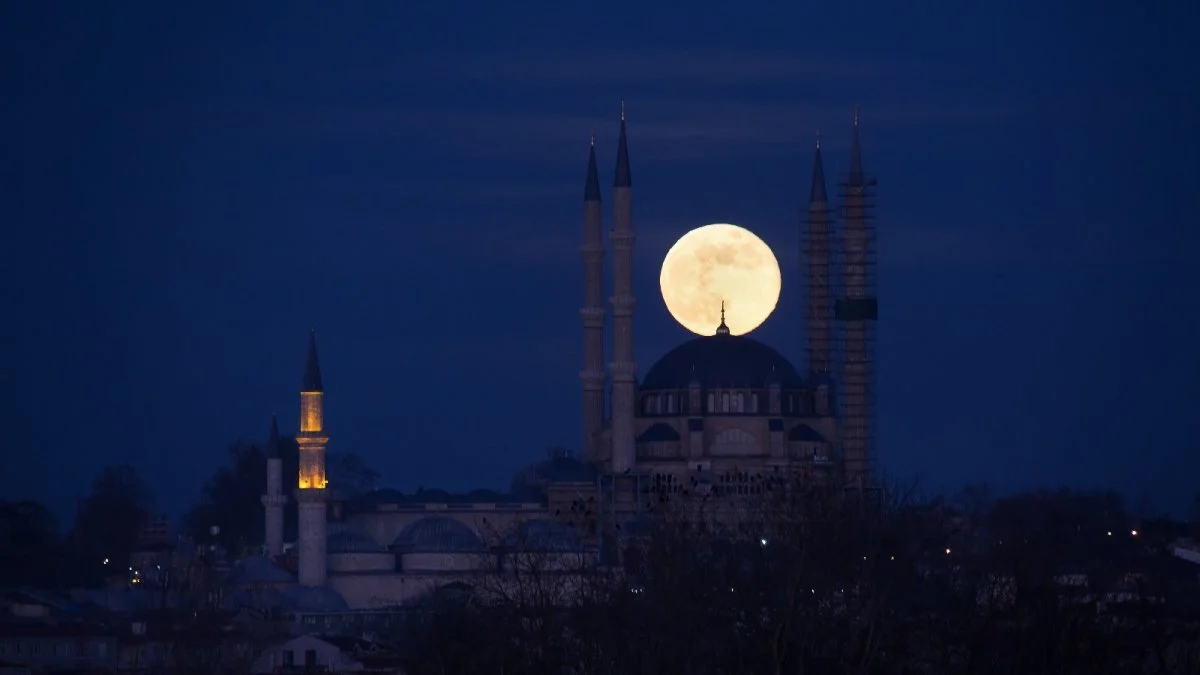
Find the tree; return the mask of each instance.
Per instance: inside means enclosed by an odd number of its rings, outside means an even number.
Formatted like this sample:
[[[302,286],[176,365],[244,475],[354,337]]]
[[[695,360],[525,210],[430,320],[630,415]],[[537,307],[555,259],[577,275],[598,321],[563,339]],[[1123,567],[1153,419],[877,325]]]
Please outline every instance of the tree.
[[[379,473],[366,464],[362,457],[355,453],[346,452],[328,453],[326,462],[327,476],[329,484],[338,494],[341,498],[349,500],[361,496],[374,490],[378,487]]]
[[[913,489],[846,491],[838,484],[796,476],[728,492],[710,489],[647,496],[654,505],[654,521],[636,536],[626,535],[624,567],[618,571],[590,565],[566,576],[547,559],[523,555],[505,563],[521,546],[497,548],[502,575],[477,578],[472,602],[431,603],[419,628],[407,636],[416,647],[411,672],[636,673],[704,675],[710,673],[846,673],[883,675],[930,671],[948,674],[1193,672],[1200,656],[1200,622],[1170,614],[1181,589],[1150,589],[1130,577],[1149,577],[1157,559],[1126,530],[1121,499],[1110,493],[1042,491],[995,500],[975,488],[953,499],[919,499]],[[1089,580],[1075,589],[1063,572],[1083,573]],[[1195,573],[1188,569],[1180,581],[1194,588]]]
[[[57,520],[45,506],[37,502],[27,501],[0,501],[0,578],[10,585],[50,588],[60,583],[63,558],[62,542],[59,536]]]
[[[146,524],[152,502],[151,490],[133,467],[127,464],[104,468],[94,481],[91,494],[81,501],[68,542],[68,547],[73,557],[72,563],[78,574],[77,582],[87,585],[99,584],[107,577],[124,571],[136,546],[140,529]]]
[[[198,541],[211,541],[210,530],[214,525],[220,529],[214,542],[224,547],[235,557],[257,552],[265,539],[265,525],[261,498],[266,489],[267,459],[265,447],[258,443],[242,441],[231,445],[227,450],[228,463],[218,468],[202,489],[200,497],[184,517],[184,530]],[[379,475],[358,455],[351,453],[331,453],[327,458],[327,474],[331,486],[350,499],[374,489]],[[293,541],[297,534],[297,514],[293,491],[297,484],[299,452],[295,437],[280,437],[280,455],[284,494],[290,498],[284,508],[284,538]]]
[[[202,489],[201,497],[185,515],[183,523],[185,531],[198,542],[215,543],[224,547],[233,555],[241,555],[255,550],[264,542],[265,528],[261,498],[265,491],[266,481],[266,454],[259,444],[239,441],[227,449],[229,463],[218,468]],[[293,438],[283,438],[281,442],[281,455],[285,494],[288,486],[294,485],[298,467],[298,451]],[[295,536],[296,524],[294,505],[285,509],[285,536]],[[210,534],[212,527],[217,527],[218,531],[215,537]]]

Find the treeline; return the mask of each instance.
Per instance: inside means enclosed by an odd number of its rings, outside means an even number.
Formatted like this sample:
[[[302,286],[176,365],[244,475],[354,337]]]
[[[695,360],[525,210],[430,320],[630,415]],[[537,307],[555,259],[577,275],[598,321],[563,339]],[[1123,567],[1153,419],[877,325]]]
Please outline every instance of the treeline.
[[[104,468],[93,481],[90,493],[80,500],[72,523],[64,530],[52,511],[36,501],[0,501],[0,585],[57,589],[100,586],[111,576],[123,576],[132,553],[139,549],[139,536],[157,510],[152,486],[133,466],[122,464]],[[182,519],[182,527],[171,530],[202,543],[221,545],[234,557],[258,551],[265,537],[261,499],[266,483],[266,449],[261,443],[239,442],[227,447],[226,463],[217,469],[205,484],[197,500]],[[331,453],[327,461],[331,486],[348,499],[374,488],[379,475],[354,453]],[[298,448],[293,437],[283,437],[280,450],[285,489],[294,484],[298,469]],[[285,537],[296,537],[295,501],[290,499],[285,511]]]
[[[1193,526],[1131,518],[1116,494],[1045,491],[992,500],[986,490],[967,490],[953,499],[918,499],[911,493],[849,493],[799,484],[764,486],[760,494],[731,507],[728,500],[698,496],[656,499],[656,520],[623,551],[625,574],[595,574],[582,568],[568,580],[545,565],[516,566],[496,581],[480,579],[470,591],[441,592],[428,600],[422,620],[393,636],[411,649],[411,673],[494,672],[558,675],[569,673],[645,675],[754,673],[877,674],[1200,673],[1199,567],[1172,557],[1163,545]]]

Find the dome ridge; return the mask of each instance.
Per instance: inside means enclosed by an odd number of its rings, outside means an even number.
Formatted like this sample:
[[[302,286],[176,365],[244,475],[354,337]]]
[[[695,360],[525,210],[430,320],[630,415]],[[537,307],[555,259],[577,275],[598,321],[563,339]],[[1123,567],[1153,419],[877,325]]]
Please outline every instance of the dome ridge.
[[[684,389],[694,381],[707,388],[730,387],[766,388],[774,377],[785,389],[798,389],[804,387],[804,381],[794,366],[775,349],[750,337],[724,334],[696,337],[673,348],[662,357],[649,369],[640,386],[640,391]]]

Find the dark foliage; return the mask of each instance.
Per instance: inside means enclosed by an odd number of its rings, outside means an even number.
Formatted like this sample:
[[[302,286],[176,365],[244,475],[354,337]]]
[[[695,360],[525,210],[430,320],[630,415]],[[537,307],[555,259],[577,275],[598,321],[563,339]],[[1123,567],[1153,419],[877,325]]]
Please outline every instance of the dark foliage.
[[[59,534],[57,520],[44,505],[31,501],[0,501],[0,578],[5,585],[49,588],[57,586],[61,579],[65,557],[65,550]]]
[[[1200,620],[1194,603],[1200,587],[1196,569],[1169,556],[1140,530],[1136,536],[1119,497],[1107,493],[1039,492],[996,500],[979,487],[947,500],[919,500],[911,493],[865,494],[796,485],[790,489],[766,488],[732,508],[728,499],[692,496],[686,505],[658,503],[657,525],[643,537],[627,540],[625,573],[579,571],[573,603],[546,603],[562,586],[561,575],[518,571],[492,593],[483,587],[468,601],[431,601],[423,620],[402,636],[413,646],[411,673],[451,672],[680,674],[731,673],[848,673],[897,674],[1200,673]]]
[[[212,541],[223,546],[234,556],[257,552],[265,537],[262,499],[266,487],[267,465],[265,447],[259,443],[240,442],[228,447],[229,464],[219,468],[204,486],[201,496],[184,517],[184,531],[198,541]],[[342,497],[350,498],[375,488],[379,475],[354,453],[330,453],[327,458],[327,474],[332,488]],[[297,511],[291,490],[297,485],[299,450],[294,436],[280,437],[280,452],[284,494],[290,498],[284,508],[284,540],[294,541],[297,533]],[[215,538],[210,533],[213,526],[219,529]]]
[[[127,464],[104,468],[94,481],[91,494],[80,502],[75,522],[65,544],[71,558],[69,581],[75,585],[96,586],[113,574],[122,574],[138,542],[139,531],[146,524],[152,500],[150,489],[135,469]]]

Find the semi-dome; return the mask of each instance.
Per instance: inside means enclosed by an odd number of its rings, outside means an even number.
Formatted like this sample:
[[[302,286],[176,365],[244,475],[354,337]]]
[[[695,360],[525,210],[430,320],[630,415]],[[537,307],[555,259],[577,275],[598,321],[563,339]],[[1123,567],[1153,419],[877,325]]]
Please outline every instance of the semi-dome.
[[[329,529],[326,540],[326,549],[328,553],[360,553],[385,552],[386,548],[382,546],[358,524],[346,523],[329,524]]]
[[[522,522],[515,531],[506,538],[506,545],[519,550],[540,551],[576,551],[582,549],[582,541],[577,531],[566,525],[542,519],[535,519]]]
[[[776,350],[749,337],[719,334],[692,339],[674,348],[655,363],[646,374],[640,386],[641,391],[686,389],[694,380],[703,388],[734,387],[762,388],[776,381],[783,389],[797,389],[803,386],[803,380],[792,364]]]
[[[394,540],[393,545],[397,548],[413,552],[435,552],[478,551],[484,548],[483,543],[470,527],[456,520],[442,516],[429,516],[407,525]]]
[[[309,587],[300,585],[295,585],[285,588],[282,592],[282,604],[285,609],[295,612],[329,612],[346,611],[348,606],[344,598],[335,590],[326,586]]]
[[[279,567],[266,556],[257,555],[244,558],[237,562],[225,580],[226,584],[239,586],[256,585],[284,584],[294,581],[293,576]]]

